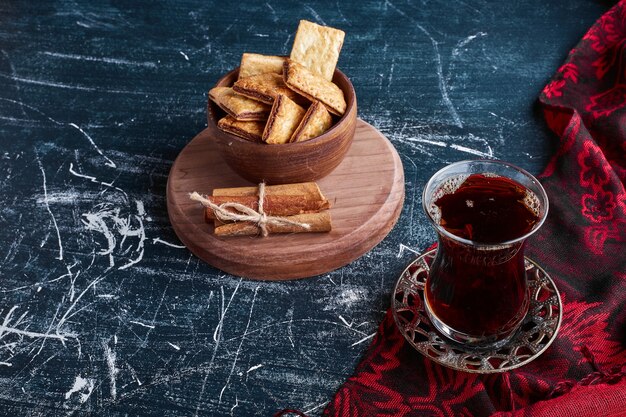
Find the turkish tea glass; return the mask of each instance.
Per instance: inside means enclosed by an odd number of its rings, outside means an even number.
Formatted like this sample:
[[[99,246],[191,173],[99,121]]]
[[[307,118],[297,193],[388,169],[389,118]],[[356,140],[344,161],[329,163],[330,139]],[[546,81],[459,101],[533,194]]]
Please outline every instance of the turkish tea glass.
[[[446,337],[465,346],[480,348],[496,348],[504,345],[521,325],[529,309],[529,296],[525,268],[524,248],[526,239],[539,229],[547,216],[549,204],[545,191],[537,179],[524,170],[504,162],[488,160],[454,162],[434,174],[425,187],[423,194],[423,207],[438,236],[437,253],[431,265],[424,292],[425,311],[434,326]]]

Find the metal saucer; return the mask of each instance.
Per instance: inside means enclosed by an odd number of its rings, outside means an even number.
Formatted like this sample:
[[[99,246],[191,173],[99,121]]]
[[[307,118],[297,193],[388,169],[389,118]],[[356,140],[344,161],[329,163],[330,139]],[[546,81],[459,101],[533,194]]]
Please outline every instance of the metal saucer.
[[[503,347],[482,350],[457,344],[440,335],[429,320],[423,306],[423,295],[425,282],[429,272],[429,265],[436,254],[436,248],[420,256],[404,270],[395,286],[391,303],[394,320],[405,339],[419,352],[439,364],[459,371],[484,374],[505,372],[527,364],[541,355],[555,339],[560,327],[562,318],[562,304],[557,288],[548,274],[532,260],[525,258],[527,279],[530,291],[530,305],[528,313],[519,329]]]

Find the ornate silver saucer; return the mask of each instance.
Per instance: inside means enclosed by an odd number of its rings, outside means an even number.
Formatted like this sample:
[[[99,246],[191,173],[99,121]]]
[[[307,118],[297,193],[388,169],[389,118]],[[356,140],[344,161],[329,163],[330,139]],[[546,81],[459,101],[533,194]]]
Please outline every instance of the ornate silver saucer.
[[[410,345],[423,355],[444,366],[460,371],[485,374],[505,372],[527,364],[541,355],[556,338],[562,319],[562,303],[556,286],[548,274],[532,260],[525,258],[527,279],[530,290],[530,309],[520,328],[506,344],[499,348],[480,350],[473,347],[465,347],[450,341],[438,333],[430,322],[424,310],[423,303],[424,285],[429,272],[429,265],[434,258],[436,250],[432,250],[417,258],[404,270],[396,284],[392,299],[392,312],[397,326]]]

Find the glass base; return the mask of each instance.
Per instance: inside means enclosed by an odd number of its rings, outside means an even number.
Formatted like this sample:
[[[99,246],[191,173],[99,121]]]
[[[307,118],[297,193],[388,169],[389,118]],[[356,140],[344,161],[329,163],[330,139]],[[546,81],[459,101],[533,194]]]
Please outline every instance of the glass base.
[[[464,340],[456,340],[453,333],[446,333],[445,327],[440,328],[436,325],[437,319],[431,320],[424,303],[424,285],[429,272],[429,265],[435,256],[436,250],[432,250],[419,257],[404,270],[395,286],[392,301],[392,311],[395,322],[401,333],[412,347],[425,356],[442,365],[460,371],[476,373],[500,373],[525,365],[540,356],[556,338],[562,319],[562,304],[557,288],[548,274],[532,260],[525,258],[526,272],[529,289],[529,309],[519,328],[506,339],[496,341],[491,345],[476,345]]]
[[[423,297],[424,309],[432,325],[444,336],[454,343],[477,350],[482,349],[496,349],[506,345],[518,330],[518,326],[503,334],[499,334],[480,337],[470,335],[454,329],[448,326],[433,313],[426,297]]]

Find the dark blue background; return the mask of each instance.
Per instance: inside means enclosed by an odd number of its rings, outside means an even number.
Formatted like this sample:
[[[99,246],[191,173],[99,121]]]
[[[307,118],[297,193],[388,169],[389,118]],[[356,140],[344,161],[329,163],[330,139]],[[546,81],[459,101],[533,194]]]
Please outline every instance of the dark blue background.
[[[421,190],[430,175],[450,161],[489,156],[510,161],[538,174],[554,150],[554,141],[536,108],[536,97],[568,53],[607,6],[597,1],[370,1],[330,2],[108,1],[96,2],[3,0],[0,4],[0,415],[204,415],[267,416],[284,407],[294,407],[318,416],[339,385],[350,375],[389,304],[391,288],[404,266],[435,239],[421,211]],[[165,189],[169,169],[182,147],[205,127],[206,92],[221,75],[238,65],[242,52],[288,55],[299,18],[344,29],[346,38],[338,66],[352,79],[359,99],[359,116],[383,132],[397,148],[405,168],[406,203],[397,226],[379,246],[352,264],[323,276],[295,282],[256,282],[229,276],[201,262],[181,246],[167,219]]]

